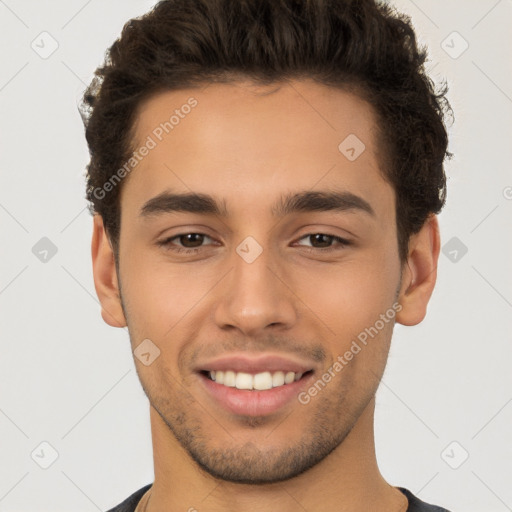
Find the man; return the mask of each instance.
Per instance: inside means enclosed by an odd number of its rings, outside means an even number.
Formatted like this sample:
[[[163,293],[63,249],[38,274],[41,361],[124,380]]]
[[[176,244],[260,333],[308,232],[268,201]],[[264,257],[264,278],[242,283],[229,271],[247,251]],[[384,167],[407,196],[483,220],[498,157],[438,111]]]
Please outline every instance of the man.
[[[127,23],[85,95],[84,118],[91,157],[87,194],[94,217],[92,248],[94,278],[104,320],[113,327],[128,327],[137,372],[150,403],[155,479],[112,510],[145,512],[182,511],[445,511],[425,503],[404,488],[389,485],[381,474],[376,461],[373,425],[376,392],[386,365],[394,324],[415,325],[422,321],[435,283],[440,243],[437,216],[445,201],[444,158],[449,155],[443,117],[449,106],[442,92],[436,93],[424,70],[425,51],[418,51],[410,21],[386,5],[366,0],[172,0],[161,2],[147,15]]]

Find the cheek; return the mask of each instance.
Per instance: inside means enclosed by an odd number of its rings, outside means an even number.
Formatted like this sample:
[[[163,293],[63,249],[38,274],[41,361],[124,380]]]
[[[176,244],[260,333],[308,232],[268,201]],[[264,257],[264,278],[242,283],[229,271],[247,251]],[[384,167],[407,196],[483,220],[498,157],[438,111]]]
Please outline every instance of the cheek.
[[[345,386],[351,380],[356,389],[365,390],[377,384],[377,376],[383,371],[389,349],[395,316],[400,305],[395,305],[395,295],[398,284],[399,274],[397,263],[390,258],[388,263],[382,258],[359,259],[344,263],[324,276],[317,275],[309,277],[303,293],[309,290],[306,303],[318,316],[321,322],[314,320],[318,325],[328,326],[322,339],[333,359],[328,364],[338,361],[343,367],[343,380]]]
[[[355,260],[329,266],[328,271],[324,270],[304,273],[301,286],[302,292],[298,294],[307,306],[333,331],[335,335],[343,338],[348,335],[357,335],[358,331],[374,324],[379,317],[391,307],[394,301],[399,278],[398,270],[394,264],[386,265],[384,261]]]
[[[210,277],[193,265],[170,265],[160,261],[153,261],[150,257],[145,258],[140,251],[133,251],[135,255],[126,257],[121,267],[121,272],[123,299],[128,309],[127,313],[131,323],[139,332],[151,333],[157,339],[168,337],[174,325],[179,323],[201,300],[211,287],[210,281],[215,283],[214,276]]]

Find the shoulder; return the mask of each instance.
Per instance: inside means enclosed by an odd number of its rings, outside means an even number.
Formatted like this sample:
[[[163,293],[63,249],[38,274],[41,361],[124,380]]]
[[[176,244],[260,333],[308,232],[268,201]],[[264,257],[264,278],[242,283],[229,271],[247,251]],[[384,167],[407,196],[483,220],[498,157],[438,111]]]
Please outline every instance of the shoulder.
[[[447,509],[427,503],[421,500],[412,493],[412,492],[405,488],[397,487],[407,498],[409,502],[409,505],[406,512],[451,512],[447,510]]]
[[[107,512],[134,512],[137,505],[144,494],[151,486],[153,484],[148,484],[134,493],[121,503]]]

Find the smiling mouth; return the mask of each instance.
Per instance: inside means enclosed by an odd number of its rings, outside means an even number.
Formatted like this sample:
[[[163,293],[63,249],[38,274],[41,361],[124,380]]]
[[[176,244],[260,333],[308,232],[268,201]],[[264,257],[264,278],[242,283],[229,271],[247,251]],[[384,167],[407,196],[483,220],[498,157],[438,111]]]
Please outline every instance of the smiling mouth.
[[[259,391],[263,391],[288,385],[300,380],[313,372],[313,370],[309,370],[305,372],[300,373],[289,371],[277,371],[273,372],[267,371],[261,372],[254,374],[243,372],[238,372],[231,370],[221,371],[223,370],[212,371],[204,370],[200,372],[210,380],[215,382],[220,385],[227,387],[235,388],[240,390]]]

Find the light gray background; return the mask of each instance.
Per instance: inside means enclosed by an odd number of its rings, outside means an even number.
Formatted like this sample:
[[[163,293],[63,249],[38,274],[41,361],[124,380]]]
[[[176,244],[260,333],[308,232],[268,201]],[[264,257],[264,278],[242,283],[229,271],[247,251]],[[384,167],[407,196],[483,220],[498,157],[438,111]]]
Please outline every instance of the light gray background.
[[[88,155],[77,104],[95,69],[127,20],[148,10],[154,1],[55,0],[51,2],[0,0],[0,156],[1,174],[0,197],[1,256],[0,281],[0,511],[62,511],[89,512],[108,509],[153,479],[148,403],[135,372],[127,332],[103,324],[93,285],[90,252],[92,225],[84,197],[84,173]],[[456,512],[500,512],[512,509],[512,380],[510,371],[512,350],[512,253],[511,230],[512,202],[512,107],[511,56],[512,2],[508,0],[397,0],[392,3],[411,15],[421,41],[429,46],[434,80],[447,77],[456,122],[450,130],[450,149],[456,156],[448,165],[448,203],[440,217],[443,246],[456,236],[440,257],[437,285],[424,323],[414,327],[397,326],[387,369],[377,396],[376,423],[377,458],[383,474],[391,484],[407,487],[424,500],[440,504]],[[44,262],[31,250],[45,236],[58,250]],[[39,54],[51,50],[52,38],[59,43],[56,52],[44,59]],[[46,470],[39,466],[51,463],[53,451],[41,442],[50,443],[59,456]],[[460,56],[466,40],[470,47]],[[194,506],[200,511],[202,496]],[[469,250],[462,254],[461,243]]]

